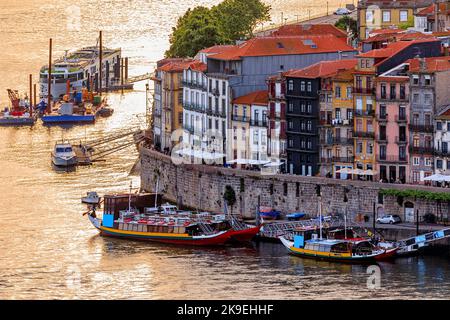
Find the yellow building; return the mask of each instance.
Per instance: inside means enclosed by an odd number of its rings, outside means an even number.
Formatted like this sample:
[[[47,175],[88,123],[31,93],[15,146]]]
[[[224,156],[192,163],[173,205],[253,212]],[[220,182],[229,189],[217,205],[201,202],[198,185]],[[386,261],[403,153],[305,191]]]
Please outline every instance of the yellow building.
[[[414,15],[418,9],[428,7],[432,2],[431,0],[395,1],[363,0],[358,3],[357,21],[358,21],[359,36],[361,40],[367,39],[373,30],[391,28],[396,28],[404,26],[414,26]]]
[[[166,59],[159,62],[156,71],[156,77],[153,79],[155,84],[154,111],[153,109],[154,125],[154,136],[155,146],[159,143],[158,147],[163,151],[169,152],[175,144],[181,141],[182,137],[182,130],[179,130],[180,134],[172,136],[173,132],[183,128],[183,70],[187,69],[194,60],[188,59]]]
[[[364,54],[359,54],[358,63],[353,74],[354,78],[353,96],[354,106],[354,127],[353,131],[354,141],[354,151],[355,157],[354,168],[364,170],[373,170],[375,167],[375,155],[374,142],[375,136],[374,132],[375,118],[375,96],[374,81],[376,74],[375,59]]]
[[[338,171],[344,168],[353,169],[354,163],[354,145],[353,134],[354,114],[353,110],[354,106],[353,97],[353,87],[354,79],[353,75],[354,69],[339,70],[332,79],[333,87],[333,95],[332,104],[333,122],[332,120],[334,142],[333,145],[333,166],[332,170],[334,178],[347,179],[351,179],[350,175],[338,173]]]

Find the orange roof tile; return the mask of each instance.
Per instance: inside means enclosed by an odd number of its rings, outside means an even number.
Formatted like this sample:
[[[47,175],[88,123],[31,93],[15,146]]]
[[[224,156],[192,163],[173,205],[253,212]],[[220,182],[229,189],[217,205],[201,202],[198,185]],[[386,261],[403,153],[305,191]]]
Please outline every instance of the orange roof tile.
[[[435,10],[435,5],[433,4],[429,6],[418,11],[416,15],[417,16],[424,16],[433,15]]]
[[[328,77],[334,75],[340,70],[342,71],[352,69],[356,66],[358,59],[350,59],[348,60],[323,61],[317,63],[303,69],[291,70],[284,73],[284,76],[288,77],[301,78],[312,78],[310,79]]]
[[[231,49],[233,49],[236,47],[233,45],[216,45],[211,47],[203,49],[198,53],[214,54],[221,53]]]
[[[192,70],[204,72],[207,68],[206,64],[205,64],[198,60],[189,59],[185,59],[185,60],[178,61],[180,60],[170,61],[168,62],[158,68],[159,71],[168,72],[181,72],[186,69],[191,68]]]
[[[235,104],[248,105],[263,105],[263,106],[268,104],[268,94],[267,90],[263,90],[259,91],[256,91],[246,95],[237,98],[233,100],[234,105]]]
[[[293,24],[291,25],[286,25],[282,26],[276,30],[271,33],[272,36],[294,36],[317,35],[333,35],[339,38],[347,38],[347,33],[331,24]]]
[[[450,57],[448,56],[444,56],[440,57],[435,57],[423,58],[425,62],[425,68],[426,69],[422,70],[420,60],[421,62],[421,58],[416,58],[408,60],[410,65],[409,70],[411,72],[426,72],[430,73],[442,71],[450,70]]]
[[[353,51],[355,49],[348,45],[341,39],[331,35],[313,36],[291,36],[269,37],[259,37],[253,38],[239,45],[236,45],[233,50],[228,50],[222,53],[210,55],[209,58],[220,60],[239,60],[243,57],[267,56],[280,55],[292,55],[329,52],[344,51]]]

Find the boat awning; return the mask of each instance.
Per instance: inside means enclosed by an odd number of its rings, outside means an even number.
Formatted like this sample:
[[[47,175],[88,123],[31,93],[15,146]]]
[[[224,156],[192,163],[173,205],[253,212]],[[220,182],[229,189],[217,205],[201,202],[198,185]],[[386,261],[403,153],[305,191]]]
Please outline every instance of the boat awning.
[[[225,154],[217,152],[218,153],[214,152],[212,153],[207,151],[199,150],[194,150],[187,148],[185,148],[174,152],[177,154],[181,156],[189,156],[202,159],[209,160],[222,159],[225,155]]]
[[[450,182],[450,176],[443,175],[438,173],[439,174],[434,174],[430,176],[424,178],[423,181],[443,182]]]

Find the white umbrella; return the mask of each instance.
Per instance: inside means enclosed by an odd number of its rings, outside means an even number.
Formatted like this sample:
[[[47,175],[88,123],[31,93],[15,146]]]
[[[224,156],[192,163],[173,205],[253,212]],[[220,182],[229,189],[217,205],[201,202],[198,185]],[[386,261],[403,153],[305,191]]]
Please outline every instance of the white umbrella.
[[[444,175],[440,174],[434,174],[430,176],[424,178],[423,181],[428,181],[441,182],[445,181],[446,177]]]
[[[249,163],[249,160],[247,159],[237,159],[228,161],[227,160],[227,164],[235,164],[244,165]]]
[[[278,167],[282,165],[283,163],[279,161],[274,161],[276,162],[270,162],[264,165],[264,167]]]
[[[450,182],[450,175],[444,175],[444,181],[446,182]]]
[[[377,174],[377,171],[371,170],[367,170],[363,173],[366,175],[370,175],[372,176]]]
[[[343,168],[339,170],[336,171],[336,173],[344,174],[348,174],[352,172],[353,170],[349,168],[345,168],[347,167]]]
[[[262,165],[267,164],[270,162],[266,160],[251,160],[250,159],[249,164],[254,165]]]

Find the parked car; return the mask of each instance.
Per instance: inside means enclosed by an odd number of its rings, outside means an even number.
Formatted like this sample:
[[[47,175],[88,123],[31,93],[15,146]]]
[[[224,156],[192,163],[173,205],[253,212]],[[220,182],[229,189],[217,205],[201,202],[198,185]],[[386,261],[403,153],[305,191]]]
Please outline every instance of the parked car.
[[[351,13],[348,9],[344,8],[340,8],[338,9],[333,13],[336,15],[347,15]]]
[[[393,224],[400,223],[402,222],[401,218],[397,215],[386,215],[382,217],[377,219],[376,222],[382,224]]]

